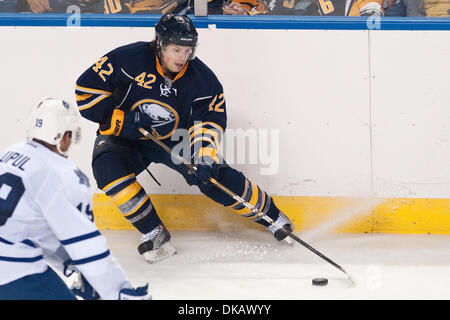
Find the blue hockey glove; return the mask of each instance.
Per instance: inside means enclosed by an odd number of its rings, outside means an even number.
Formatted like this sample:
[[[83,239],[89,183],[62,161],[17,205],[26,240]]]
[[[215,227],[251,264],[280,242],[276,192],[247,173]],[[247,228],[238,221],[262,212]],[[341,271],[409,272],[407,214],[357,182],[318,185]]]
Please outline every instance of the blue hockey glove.
[[[197,171],[196,176],[200,182],[204,183],[208,182],[210,178],[218,178],[220,168],[222,167],[223,159],[219,153],[215,148],[207,146],[209,147],[201,147],[197,152],[193,151],[193,164],[197,167]]]
[[[99,300],[100,296],[78,269],[73,265],[72,260],[64,261],[64,275],[69,278],[72,274],[76,273],[77,278],[73,284],[70,289],[75,295],[80,297],[86,300]]]
[[[150,117],[146,114],[139,110],[137,111],[124,111],[119,109],[115,109],[112,114],[105,123],[100,126],[100,133],[103,135],[113,135],[122,137],[128,139],[132,140],[136,140],[143,137],[141,133],[138,130],[139,126],[151,132],[152,121]]]
[[[150,292],[148,292],[148,284],[144,285],[144,286],[136,288],[129,288],[120,290],[119,295],[119,300],[152,300],[152,296]]]
[[[225,165],[222,164],[212,163],[205,162],[205,163],[196,164],[197,171],[195,172],[190,170],[184,176],[186,180],[189,185],[194,185],[207,184],[210,178],[217,178],[221,167]]]
[[[216,163],[215,162],[211,164],[212,163],[205,162],[207,163],[202,163],[197,165],[197,176],[199,180],[203,183],[207,183],[208,182],[210,178],[217,178],[218,174],[219,174],[220,166]]]

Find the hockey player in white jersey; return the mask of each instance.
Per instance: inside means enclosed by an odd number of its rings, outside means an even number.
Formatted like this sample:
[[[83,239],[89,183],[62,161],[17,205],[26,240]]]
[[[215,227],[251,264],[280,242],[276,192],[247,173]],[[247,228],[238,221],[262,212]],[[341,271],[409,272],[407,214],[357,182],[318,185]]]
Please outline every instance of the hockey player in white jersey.
[[[118,263],[108,249],[106,241],[95,225],[92,210],[92,191],[89,180],[77,166],[66,158],[71,142],[79,139],[79,115],[77,110],[64,101],[50,98],[41,101],[33,110],[27,132],[28,141],[19,143],[9,147],[0,154],[0,300],[9,299],[52,299],[76,299],[75,294],[86,299],[152,299],[147,285],[134,289]],[[76,286],[71,290],[48,264],[66,276],[76,272],[79,276]]]

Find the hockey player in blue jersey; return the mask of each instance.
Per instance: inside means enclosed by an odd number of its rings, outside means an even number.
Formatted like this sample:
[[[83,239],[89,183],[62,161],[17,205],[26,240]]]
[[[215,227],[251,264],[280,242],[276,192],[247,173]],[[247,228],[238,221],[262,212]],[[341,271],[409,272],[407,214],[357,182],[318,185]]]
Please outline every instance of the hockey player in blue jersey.
[[[243,216],[267,227],[279,241],[287,236],[282,232],[207,181],[212,177],[254,206],[286,229],[293,230],[293,223],[276,206],[272,197],[238,171],[229,166],[220,155],[218,147],[227,125],[226,104],[222,86],[215,75],[195,54],[198,34],[191,20],[186,16],[168,14],[161,17],[155,28],[156,37],[154,41],[134,43],[117,48],[103,56],[79,77],[76,84],[76,99],[82,116],[100,124],[94,147],[92,163],[94,175],[98,185],[113,201],[127,220],[142,234],[142,241],[137,250],[150,262],[160,260],[177,252],[170,242],[170,234],[159,217],[147,193],[137,181],[135,177],[151,163],[161,163],[181,173],[190,185],[197,185],[202,193],[224,206],[231,207]],[[179,141],[171,138],[176,129],[185,129],[188,134],[187,148],[182,148],[184,156],[197,166],[197,175],[192,174],[185,166],[172,161],[171,156],[154,143],[145,139],[139,131],[139,127],[144,128],[171,148],[178,146]]]
[[[92,210],[92,189],[88,179],[75,164],[66,158],[71,143],[79,138],[79,124],[80,116],[76,108],[61,100],[48,98],[38,103],[33,109],[27,131],[28,141],[18,143],[9,147],[0,154],[0,300],[76,300],[75,294],[85,299],[130,299],[149,300],[151,296],[146,286],[133,289],[126,275],[108,249],[105,239],[95,225]],[[71,291],[49,264],[65,276],[77,274],[77,278]]]

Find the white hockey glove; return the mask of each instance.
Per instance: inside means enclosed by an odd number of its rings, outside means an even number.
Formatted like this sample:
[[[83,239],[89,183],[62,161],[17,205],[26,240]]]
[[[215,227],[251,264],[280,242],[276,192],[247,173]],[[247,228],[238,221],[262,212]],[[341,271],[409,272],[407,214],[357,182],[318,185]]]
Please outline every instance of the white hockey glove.
[[[144,285],[143,287],[124,289],[120,290],[119,295],[119,300],[152,300],[152,296],[150,292],[148,292],[148,284]]]

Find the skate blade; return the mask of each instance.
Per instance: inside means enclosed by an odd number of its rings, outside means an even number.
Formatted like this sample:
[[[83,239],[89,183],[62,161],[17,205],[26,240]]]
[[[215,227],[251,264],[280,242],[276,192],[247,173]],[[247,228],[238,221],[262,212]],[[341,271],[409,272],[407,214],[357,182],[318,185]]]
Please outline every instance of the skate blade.
[[[153,250],[143,253],[144,258],[147,262],[152,263],[162,260],[176,253],[176,250],[170,242],[170,241],[166,242],[162,246],[157,249]]]

